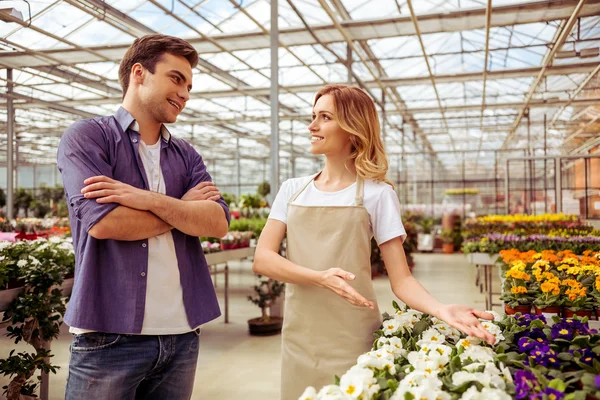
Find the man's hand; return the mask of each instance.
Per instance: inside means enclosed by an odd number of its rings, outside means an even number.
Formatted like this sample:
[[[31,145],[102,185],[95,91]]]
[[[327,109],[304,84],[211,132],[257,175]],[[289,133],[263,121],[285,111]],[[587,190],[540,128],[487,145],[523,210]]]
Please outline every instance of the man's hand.
[[[217,201],[221,196],[219,189],[211,182],[202,182],[197,185],[191,189],[183,196],[181,200],[187,201],[204,200]]]
[[[85,198],[91,199],[95,198],[98,203],[117,203],[123,206],[139,210],[145,211],[149,210],[153,193],[147,190],[140,189],[105,176],[95,176],[85,180],[83,184],[87,185],[81,191]]]

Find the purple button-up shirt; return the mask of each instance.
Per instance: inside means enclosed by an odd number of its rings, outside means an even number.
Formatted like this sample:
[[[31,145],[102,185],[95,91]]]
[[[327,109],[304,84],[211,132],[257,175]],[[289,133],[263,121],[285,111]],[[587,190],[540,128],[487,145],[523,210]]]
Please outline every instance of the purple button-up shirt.
[[[63,135],[59,146],[57,164],[61,173],[68,203],[76,260],[74,287],[64,320],[69,326],[111,333],[141,333],[145,307],[148,261],[148,240],[130,241],[100,240],[88,235],[89,229],[119,205],[114,203],[100,204],[93,199],[86,199],[80,192],[84,185],[84,180],[93,176],[104,175],[135,187],[148,190],[148,182],[139,152],[140,133],[128,128],[134,120],[133,116],[121,107],[114,116],[102,117],[79,121],[70,126]],[[172,233],[180,274],[184,303],[189,324],[195,327],[219,317],[220,310],[204,254],[198,237],[191,237],[174,228]],[[179,199],[190,189],[201,182],[212,180],[201,157],[191,145],[184,140],[170,137],[161,139],[161,168],[165,181],[166,195]],[[224,209],[228,222],[230,217],[227,205],[222,198],[218,202]]]

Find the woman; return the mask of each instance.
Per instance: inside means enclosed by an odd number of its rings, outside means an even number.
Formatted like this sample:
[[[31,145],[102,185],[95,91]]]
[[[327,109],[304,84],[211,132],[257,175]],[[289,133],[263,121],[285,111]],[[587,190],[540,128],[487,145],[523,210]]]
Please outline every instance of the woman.
[[[307,386],[321,387],[332,383],[335,375],[340,376],[354,364],[359,355],[372,349],[373,333],[380,327],[381,319],[371,281],[370,240],[374,236],[380,248],[394,294],[411,307],[439,318],[470,335],[480,337],[493,343],[494,338],[481,325],[477,318],[493,319],[492,315],[461,305],[444,305],[434,299],[410,273],[402,246],[406,234],[400,218],[400,206],[396,194],[386,176],[388,165],[381,138],[378,117],[373,101],[359,88],[341,85],[328,85],[317,93],[313,109],[313,120],[308,128],[311,134],[311,153],[325,155],[326,161],[324,170],[315,176],[288,180],[284,183],[273,204],[270,216],[258,242],[253,268],[254,272],[287,283],[282,346],[281,400],[297,400]],[[287,260],[277,253],[287,231]]]

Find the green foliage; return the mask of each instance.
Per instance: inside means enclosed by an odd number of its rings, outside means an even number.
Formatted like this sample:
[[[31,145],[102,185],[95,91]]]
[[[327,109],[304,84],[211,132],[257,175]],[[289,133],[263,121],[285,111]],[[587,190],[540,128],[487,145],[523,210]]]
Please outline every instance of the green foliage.
[[[235,195],[230,193],[222,193],[222,196],[227,205],[231,207],[236,205],[237,199]]]
[[[18,188],[15,192],[13,201],[15,215],[21,208],[25,210],[25,216],[28,216],[29,210],[34,199],[31,193],[27,190],[23,188]],[[17,215],[9,216],[14,218]]]
[[[257,193],[263,197],[264,198],[268,196],[271,192],[271,187],[269,182],[265,181],[258,185]]]
[[[260,307],[262,312],[262,319],[265,323],[269,321],[269,317],[267,310],[282,293],[285,287],[285,284],[272,279],[263,277],[259,275],[258,277],[259,281],[254,287],[255,294],[251,296],[248,296],[248,300]]]
[[[267,221],[266,219],[253,219],[241,218],[236,220],[232,219],[230,223],[229,231],[234,232],[244,232],[249,231],[253,232],[253,237],[258,240]]]
[[[5,389],[8,400],[18,399],[19,394],[32,395],[38,385],[29,381],[37,370],[55,373],[58,368],[44,361],[52,356],[49,350],[44,350],[44,344],[58,337],[66,307],[66,303],[59,288],[66,275],[73,272],[75,260],[72,244],[64,239],[54,238],[50,240],[25,241],[0,247],[0,284],[4,284],[10,279],[18,279],[24,282],[24,290],[13,300],[4,314],[3,321],[9,321],[6,335],[17,343],[23,341],[33,346],[36,352],[32,353],[23,352],[16,354],[12,351],[7,359],[0,359],[0,373],[13,378]]]

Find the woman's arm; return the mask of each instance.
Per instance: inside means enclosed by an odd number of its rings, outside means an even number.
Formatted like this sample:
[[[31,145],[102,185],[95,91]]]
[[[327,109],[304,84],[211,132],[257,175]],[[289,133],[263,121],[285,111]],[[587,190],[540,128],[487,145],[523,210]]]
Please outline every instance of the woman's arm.
[[[254,259],[253,268],[254,272],[282,282],[303,285],[313,285],[331,290],[353,305],[370,307],[374,309],[374,304],[366,299],[350,286],[346,281],[355,279],[354,275],[339,268],[333,268],[323,271],[316,271],[296,264],[279,255],[279,249],[286,232],[286,224],[281,221],[273,219],[268,219],[259,239]]]
[[[408,267],[401,239],[397,237],[379,246],[389,277],[392,290],[397,297],[410,307],[438,318],[469,335],[481,338],[491,343],[495,341],[494,336],[485,330],[477,318],[494,319],[492,315],[470,307],[458,305],[447,305],[440,302],[431,295],[412,275]]]

